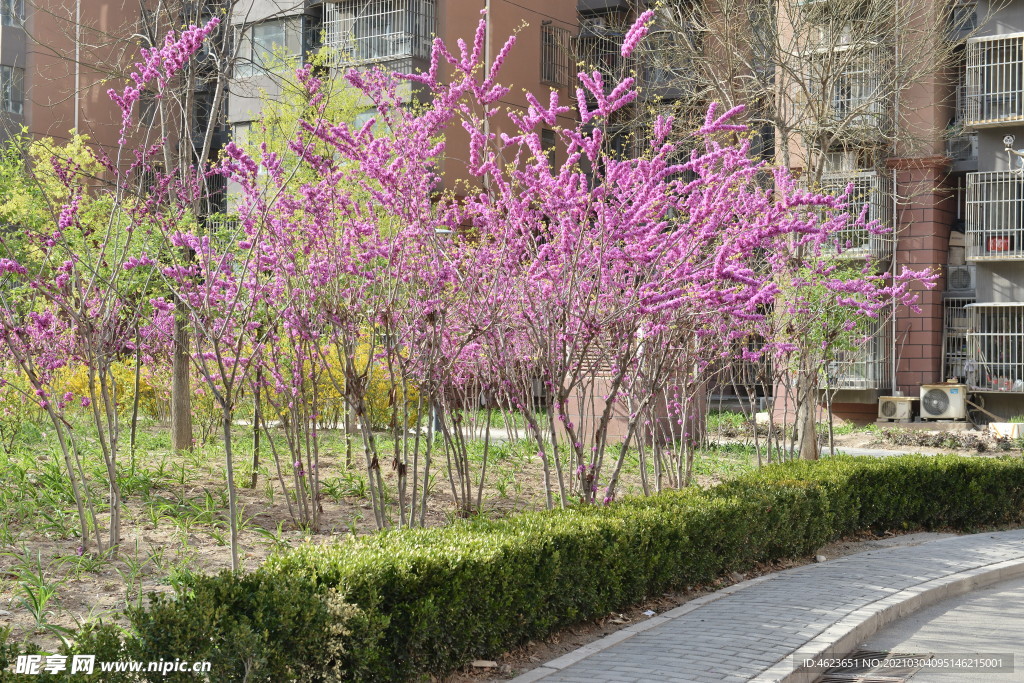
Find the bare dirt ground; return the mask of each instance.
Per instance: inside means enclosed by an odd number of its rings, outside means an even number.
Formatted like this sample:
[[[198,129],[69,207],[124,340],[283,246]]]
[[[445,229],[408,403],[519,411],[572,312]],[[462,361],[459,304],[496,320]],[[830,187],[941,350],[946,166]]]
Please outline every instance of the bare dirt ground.
[[[44,496],[47,481],[37,468],[51,457],[43,454],[45,441],[29,459],[18,464],[30,472],[22,482],[0,480],[0,617],[0,628],[11,627],[13,639],[31,639],[46,650],[58,646],[60,629],[74,629],[93,619],[127,625],[124,609],[144,603],[149,593],[167,593],[191,573],[213,574],[231,567],[224,467],[215,444],[204,453],[184,458],[153,447],[140,456],[138,472],[150,481],[148,491],[124,496],[122,519],[122,543],[118,557],[82,554],[72,507],[63,510],[50,504],[60,496]],[[273,553],[305,543],[338,543],[377,531],[359,452],[351,469],[346,467],[342,453],[329,446],[320,453],[321,484],[329,480],[342,482],[332,495],[323,492],[320,501],[322,525],[318,533],[297,527],[271,463],[264,463],[256,488],[245,488],[251,474],[243,472],[237,475],[241,564],[244,570],[253,571]],[[543,470],[540,461],[512,453],[489,463],[480,513],[493,519],[544,506]],[[459,517],[442,465],[430,494],[425,523],[429,526],[444,526]],[[639,475],[624,471],[621,490],[626,494],[639,492]],[[391,466],[382,466],[382,475],[390,490],[397,491],[397,474]],[[52,595],[40,605],[28,605],[34,595]],[[109,514],[97,514],[101,531],[108,528]]]

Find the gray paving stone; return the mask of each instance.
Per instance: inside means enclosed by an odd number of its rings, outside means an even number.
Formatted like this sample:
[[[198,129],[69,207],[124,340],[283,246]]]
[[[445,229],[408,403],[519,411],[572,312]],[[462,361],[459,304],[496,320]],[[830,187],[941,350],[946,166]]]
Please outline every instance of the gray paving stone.
[[[694,609],[666,613],[664,621],[601,650],[599,642],[591,644],[591,654],[544,677],[521,680],[542,680],[546,683],[614,683],[664,681],[746,681],[790,665],[792,654],[845,618],[851,617],[867,606],[900,593],[955,574],[1013,560],[1024,562],[1024,530],[951,537],[908,547],[884,548],[789,570],[748,582],[742,589],[728,591]]]

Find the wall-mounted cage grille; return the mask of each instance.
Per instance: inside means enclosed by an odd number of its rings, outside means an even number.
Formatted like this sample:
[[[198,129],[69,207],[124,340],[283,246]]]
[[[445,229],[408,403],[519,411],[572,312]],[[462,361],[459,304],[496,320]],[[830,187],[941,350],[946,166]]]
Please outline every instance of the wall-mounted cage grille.
[[[824,109],[820,110],[823,125],[847,131],[883,129],[890,119],[892,98],[888,95],[882,79],[885,61],[890,59],[891,51],[880,45],[857,45],[825,50],[819,50],[803,55],[802,60],[806,80],[814,109],[824,104]]]
[[[633,58],[624,58],[620,55],[624,33],[599,26],[584,25],[576,41],[576,50],[577,60],[587,72],[598,71],[603,77],[603,81],[606,91],[610,91],[613,86],[629,75],[635,65]]]
[[[954,379],[958,381],[966,380],[965,364],[968,359],[967,348],[967,336],[971,323],[971,311],[966,306],[975,302],[975,297],[948,297],[943,301],[944,315],[943,342],[943,369],[942,380]]]
[[[410,58],[429,59],[433,35],[436,27],[436,0],[344,0],[325,3],[323,25],[325,45],[333,50],[336,65],[353,65],[387,62]]]
[[[946,140],[946,155],[955,161],[970,161],[978,159],[978,137],[976,132],[967,134],[952,136]]]
[[[854,338],[849,348],[837,352],[835,358],[826,365],[825,374],[820,383],[821,388],[828,388],[832,390],[875,390],[888,389],[891,382],[890,360],[891,340],[891,325],[885,320],[872,320],[864,325],[866,329],[860,338]]]
[[[969,39],[966,48],[966,98],[967,102],[966,123],[971,126],[980,127],[1024,120],[1024,92],[1022,88],[1024,73],[1024,33]]]
[[[569,30],[555,25],[549,21],[545,21],[540,27],[541,31],[540,82],[560,88],[569,86],[572,81],[572,69],[575,65],[573,62],[572,35]]]
[[[1011,260],[1024,258],[1024,178],[1012,172],[1002,171],[998,172],[967,173],[966,216],[966,256],[969,260],[980,261]]]
[[[849,225],[835,235],[835,248],[838,254],[844,257],[854,259],[870,257],[878,261],[891,257],[893,234],[893,193],[892,182],[889,177],[874,171],[857,170],[846,172],[830,173],[823,176],[816,190],[834,196],[842,195],[852,183],[852,191],[848,200],[848,212],[851,217]],[[887,232],[877,233],[852,224],[867,205],[867,221],[878,221],[878,228]]]
[[[970,328],[967,332],[967,361],[964,366],[967,382],[972,388],[981,391],[1012,393],[1024,393],[1024,303],[975,303],[967,306],[971,316]]]

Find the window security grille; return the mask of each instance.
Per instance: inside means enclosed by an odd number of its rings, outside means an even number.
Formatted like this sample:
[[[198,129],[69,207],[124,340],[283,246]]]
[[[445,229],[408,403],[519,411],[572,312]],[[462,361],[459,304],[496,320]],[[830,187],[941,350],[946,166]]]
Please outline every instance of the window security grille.
[[[598,71],[603,77],[606,92],[631,73],[634,66],[633,58],[623,58],[621,54],[622,43],[624,36],[622,32],[611,29],[600,23],[586,23],[581,28],[581,32],[576,42],[577,58],[583,69],[589,72]]]
[[[822,119],[821,123],[828,127],[844,129],[868,129],[881,127],[888,121],[890,110],[890,98],[882,81],[885,63],[890,57],[889,50],[879,45],[867,46],[857,45],[817,51],[804,55],[805,76],[811,101],[824,103],[824,108],[820,112]]]
[[[850,349],[838,351],[834,360],[828,363],[825,369],[827,376],[822,378],[821,387],[836,390],[877,390],[890,388],[890,368],[891,326],[884,320],[875,320],[867,323],[863,339],[855,340]]]
[[[968,384],[976,390],[1009,393],[1024,393],[1024,303],[984,303],[967,305],[971,315],[970,328],[967,332],[967,349],[968,359],[964,366]]]
[[[967,41],[966,91],[966,117],[968,125],[977,127],[1015,121],[1024,120],[1024,92],[1022,88],[1024,72],[1024,33],[971,39]]]
[[[966,379],[965,364],[968,359],[967,348],[967,334],[970,328],[971,320],[971,311],[966,306],[975,302],[974,297],[947,297],[944,301],[943,356],[943,369],[942,380],[951,380],[962,381]]]
[[[817,191],[834,196],[842,195],[850,184],[854,186],[848,201],[851,224],[836,234],[836,250],[846,258],[861,258],[870,257],[877,260],[885,259],[891,256],[893,237],[892,233],[893,195],[891,178],[874,171],[856,170],[854,171],[826,174],[822,179]],[[866,218],[870,221],[877,221],[887,232],[876,234],[866,229],[852,224],[865,204],[868,208]]]
[[[1015,173],[1003,171],[967,173],[966,222],[966,256],[971,261],[991,261],[1014,260],[1024,258],[1024,231],[1022,205],[1024,201],[1024,178]]]
[[[436,20],[436,0],[344,0],[324,5],[324,44],[335,52],[334,58],[337,65],[352,65],[385,62],[408,58],[429,59]]]
[[[572,36],[568,29],[556,26],[548,20],[541,24],[541,70],[540,79],[542,83],[561,88],[569,86],[572,81],[571,46]]]

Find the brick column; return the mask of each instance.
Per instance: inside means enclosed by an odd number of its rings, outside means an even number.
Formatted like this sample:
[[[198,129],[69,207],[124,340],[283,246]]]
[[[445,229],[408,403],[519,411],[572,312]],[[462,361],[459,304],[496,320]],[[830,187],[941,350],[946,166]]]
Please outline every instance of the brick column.
[[[954,196],[946,181],[950,160],[942,156],[890,160],[890,167],[896,173],[897,218],[895,254],[896,273],[904,266],[915,269],[930,267],[941,272],[941,277],[932,291],[917,285],[919,313],[905,307],[897,307],[895,318],[896,388],[911,396],[916,395],[920,384],[941,382],[943,317],[942,292],[946,289],[945,276],[950,228],[955,215]]]

